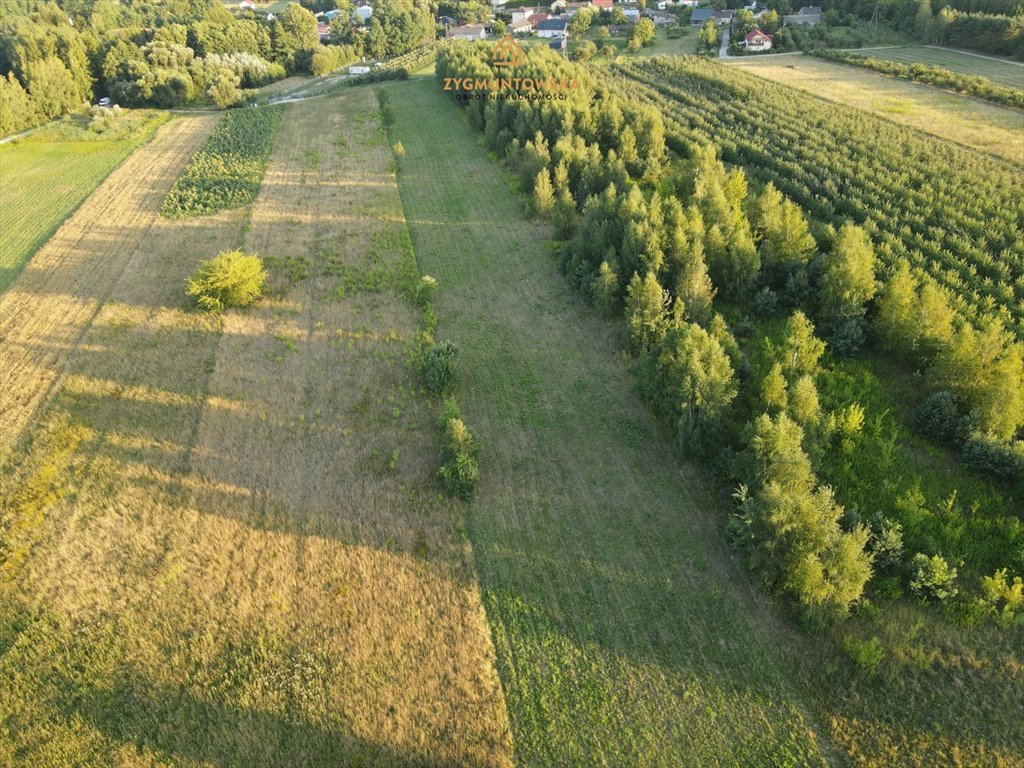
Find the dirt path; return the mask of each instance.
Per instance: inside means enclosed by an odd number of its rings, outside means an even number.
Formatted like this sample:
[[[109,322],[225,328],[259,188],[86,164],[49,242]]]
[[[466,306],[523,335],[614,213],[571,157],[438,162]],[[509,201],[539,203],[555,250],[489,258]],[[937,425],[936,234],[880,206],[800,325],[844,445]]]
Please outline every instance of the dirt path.
[[[11,449],[34,413],[60,379],[68,359],[118,279],[137,254],[140,243],[157,219],[162,201],[189,158],[215,124],[218,116],[177,118],[160,129],[155,138],[125,161],[35,255],[13,285],[0,298],[0,456]]]

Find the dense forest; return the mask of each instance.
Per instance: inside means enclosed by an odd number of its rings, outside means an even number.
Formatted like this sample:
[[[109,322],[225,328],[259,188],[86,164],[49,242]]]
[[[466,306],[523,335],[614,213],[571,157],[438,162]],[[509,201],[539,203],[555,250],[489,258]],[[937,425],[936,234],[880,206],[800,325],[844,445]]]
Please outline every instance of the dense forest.
[[[0,29],[0,135],[7,135],[76,110],[94,98],[105,96],[124,106],[151,106],[165,108],[206,101],[224,108],[246,100],[247,92],[292,73],[324,74],[365,56],[379,58],[404,54],[434,39],[433,19],[426,7],[404,0],[378,3],[369,24],[361,26],[349,21],[344,12],[333,18],[330,37],[322,43],[313,11],[294,3],[272,18],[249,11],[234,14],[214,0],[157,4],[98,1],[50,3],[7,7]]]
[[[532,52],[516,76],[577,80],[582,86],[550,101],[460,99],[488,146],[505,157],[538,215],[551,220],[559,237],[563,271],[585,297],[610,315],[624,316],[640,390],[673,435],[681,454],[706,463],[734,494],[737,506],[728,526],[732,541],[767,588],[786,597],[812,624],[840,619],[867,594],[915,594],[972,621],[1020,608],[1019,577],[1024,571],[1024,532],[1019,515],[1024,471],[1024,349],[1016,333],[1022,276],[1020,176],[998,164],[983,168],[943,155],[936,141],[920,148],[881,134],[890,124],[811,105],[766,87],[760,96],[746,91],[740,74],[695,59],[622,65],[617,76],[589,73],[547,52]],[[459,46],[439,53],[437,77],[486,76],[490,66],[487,46]],[[921,381],[927,396],[900,404],[872,371],[879,356]],[[914,463],[902,442],[918,441],[961,458],[955,473]],[[934,249],[945,261],[922,256],[938,216],[945,221]],[[743,166],[766,169],[748,176]]]

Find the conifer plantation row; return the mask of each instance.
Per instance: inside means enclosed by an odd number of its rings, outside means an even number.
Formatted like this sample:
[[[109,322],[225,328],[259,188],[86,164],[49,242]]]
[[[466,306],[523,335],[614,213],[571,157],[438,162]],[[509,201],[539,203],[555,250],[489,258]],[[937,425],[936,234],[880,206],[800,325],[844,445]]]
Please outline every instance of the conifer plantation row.
[[[1024,471],[1024,352],[1015,332],[1024,286],[1019,180],[1008,166],[887,124],[760,83],[761,97],[721,66],[687,59],[620,65],[618,75],[591,74],[546,51],[532,51],[515,76],[577,80],[583,86],[560,100],[458,100],[491,149],[504,156],[537,215],[553,222],[564,272],[585,298],[610,315],[623,315],[640,389],[685,457],[705,462],[735,499],[727,532],[755,575],[813,625],[830,624],[875,598],[894,599],[904,594],[944,605],[951,619],[973,623],[1017,615],[1024,535],[1018,515]],[[460,46],[439,52],[437,77],[484,76],[491,70],[487,46]],[[752,105],[763,105],[770,118],[754,122]],[[940,461],[920,460],[914,446],[923,446]],[[919,379],[914,388],[894,386],[899,377]]]

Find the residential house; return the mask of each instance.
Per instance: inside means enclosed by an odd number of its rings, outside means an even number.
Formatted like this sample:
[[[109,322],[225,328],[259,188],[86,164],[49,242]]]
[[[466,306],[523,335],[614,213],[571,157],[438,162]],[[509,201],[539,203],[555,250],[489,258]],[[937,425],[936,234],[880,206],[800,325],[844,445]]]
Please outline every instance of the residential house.
[[[713,12],[712,18],[718,26],[723,26],[731,24],[734,14],[734,10],[719,10]]]
[[[564,36],[551,40],[549,47],[554,50],[564,55],[566,50],[567,42],[567,36]]]
[[[362,3],[354,11],[354,13],[362,23],[367,23],[373,14],[373,7],[368,3]]]
[[[611,11],[613,6],[613,0],[591,0],[590,5],[593,8],[599,11]]]
[[[241,0],[238,6],[240,10],[255,10],[255,3],[251,0]]]
[[[511,11],[511,23],[514,24],[525,21],[532,15],[537,14],[537,9],[531,8],[518,8]]]
[[[620,6],[627,19],[632,23],[636,23],[639,19],[641,14],[639,8],[635,7],[630,7]]]
[[[317,22],[317,33],[321,40],[322,40],[330,36],[331,32],[328,24],[324,22]]]
[[[690,22],[692,26],[703,26],[708,20],[712,20],[714,10],[710,8],[695,8],[692,12],[690,18]]]
[[[783,24],[800,24],[813,26],[820,22],[822,14],[822,7],[814,6],[801,7],[797,14],[785,15],[783,18]]]
[[[482,24],[475,24],[455,27],[448,29],[445,37],[450,40],[468,40],[470,41],[486,39],[487,35],[486,26]]]
[[[672,26],[677,22],[677,17],[672,14],[653,12],[650,11],[645,14],[656,26],[665,27]]]
[[[563,14],[570,17],[580,10],[589,7],[589,2],[569,2],[566,0],[555,0],[551,4],[550,9],[553,14]]]
[[[565,37],[567,28],[567,20],[559,18],[548,18],[541,21],[535,25],[535,29],[539,37],[544,38],[556,38]]]
[[[534,29],[542,22],[550,18],[549,14],[545,13],[535,13],[531,15],[525,20],[531,24]]]
[[[497,8],[503,8],[506,4],[508,0],[490,0],[492,7]]]
[[[765,33],[759,29],[753,29],[744,38],[742,44],[746,51],[769,51],[772,47],[772,36]]]
[[[507,29],[510,34],[523,36],[528,35],[532,32],[533,26],[527,21],[521,21],[509,25]]]

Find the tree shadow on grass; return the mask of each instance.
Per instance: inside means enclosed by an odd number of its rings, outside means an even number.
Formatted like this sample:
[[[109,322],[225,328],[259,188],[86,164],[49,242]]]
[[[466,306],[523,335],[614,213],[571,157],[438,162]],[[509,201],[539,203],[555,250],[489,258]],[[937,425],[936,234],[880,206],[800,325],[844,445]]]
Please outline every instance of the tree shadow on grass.
[[[279,766],[295,768],[459,768],[453,761],[433,757],[413,747],[401,748],[367,741],[344,727],[316,724],[282,713],[245,709],[233,705],[198,699],[186,689],[157,684],[123,668],[116,673],[110,687],[79,687],[63,706],[67,718],[86,721],[111,741],[171,763],[186,761],[226,768],[230,766],[272,768]]]

